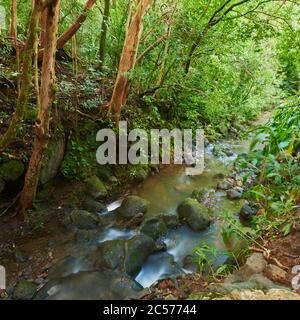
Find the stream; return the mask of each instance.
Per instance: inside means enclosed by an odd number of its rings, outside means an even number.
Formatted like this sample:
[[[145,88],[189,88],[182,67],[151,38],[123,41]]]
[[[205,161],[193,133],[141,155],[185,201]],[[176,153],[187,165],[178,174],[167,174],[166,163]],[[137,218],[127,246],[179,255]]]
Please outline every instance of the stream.
[[[215,189],[218,179],[219,174],[225,175],[230,172],[234,161],[239,154],[247,151],[247,144],[243,141],[239,144],[226,142],[221,145],[233,153],[229,156],[216,157],[213,153],[213,145],[211,144],[206,147],[205,161],[205,170],[203,174],[198,176],[185,176],[185,167],[175,166],[169,166],[160,171],[160,173],[150,177],[142,184],[132,190],[132,194],[139,196],[149,201],[150,205],[145,218],[155,217],[155,215],[162,212],[170,214],[175,214],[178,206],[184,199],[190,196],[195,189],[205,189],[209,193],[213,195],[214,203],[211,214],[214,216],[222,215],[225,211],[237,213],[244,203],[244,200],[237,200],[231,201],[227,199],[225,191],[216,191]],[[221,253],[225,251],[221,233],[222,226],[221,222],[215,221],[207,230],[195,232],[185,225],[172,230],[162,239],[166,247],[166,251],[169,255],[164,252],[158,252],[151,255],[148,259],[135,279],[140,284],[145,288],[150,286],[158,280],[169,277],[175,276],[181,273],[189,273],[193,272],[184,266],[184,258],[192,254],[194,250],[200,243],[204,243],[217,249],[219,259],[214,263],[217,265],[223,264],[227,258]],[[106,231],[102,241],[124,238],[128,238],[134,235],[120,230],[110,229]],[[171,254],[179,268],[170,267],[169,258]],[[108,210],[115,209],[121,205],[121,200],[108,206]]]
[[[76,299],[80,298],[101,299],[105,298],[120,299],[131,297],[131,289],[135,290],[136,285],[145,288],[149,287],[159,280],[166,278],[170,278],[195,271],[187,262],[187,258],[193,254],[196,247],[200,244],[206,244],[216,249],[218,258],[214,259],[213,266],[217,267],[224,263],[226,259],[224,245],[221,232],[222,228],[221,219],[213,219],[214,221],[208,228],[202,231],[193,231],[187,225],[182,225],[169,231],[166,235],[159,239],[163,246],[163,250],[156,250],[150,254],[137,273],[130,277],[121,277],[113,271],[92,272],[89,263],[86,258],[66,258],[63,263],[56,268],[55,280],[51,280],[45,287],[41,289],[38,298],[57,299]],[[229,200],[226,195],[226,191],[219,190],[215,187],[219,181],[223,180],[226,175],[232,172],[234,162],[239,154],[248,153],[251,136],[247,139],[239,141],[235,140],[218,143],[217,147],[228,151],[220,155],[215,153],[213,144],[206,145],[205,154],[205,169],[203,174],[198,176],[186,176],[184,166],[172,165],[164,167],[159,173],[148,177],[145,181],[132,189],[130,194],[138,196],[149,201],[149,207],[144,216],[144,220],[155,217],[162,213],[171,215],[176,213],[179,204],[196,190],[203,189],[208,196],[208,201],[212,201],[210,214],[214,217],[223,216],[225,212],[238,213],[246,200]],[[139,228],[122,228],[115,224],[111,224],[97,234],[97,244],[113,243],[117,246],[118,240],[131,239],[140,234]],[[105,212],[99,214],[101,218],[106,219],[114,215],[115,210],[121,206],[123,199],[119,199],[107,205]],[[101,287],[95,286],[96,281]],[[105,291],[99,295],[100,290]]]

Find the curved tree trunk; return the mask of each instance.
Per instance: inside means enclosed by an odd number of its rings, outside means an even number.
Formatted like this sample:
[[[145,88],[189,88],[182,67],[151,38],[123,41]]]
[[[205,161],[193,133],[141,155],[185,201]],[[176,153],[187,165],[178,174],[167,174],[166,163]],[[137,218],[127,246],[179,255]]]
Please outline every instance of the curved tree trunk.
[[[32,154],[27,172],[25,178],[25,183],[20,198],[20,203],[19,212],[24,220],[26,217],[26,211],[32,204],[35,197],[38,184],[44,150],[48,139],[51,109],[55,93],[54,87],[55,75],[56,36],[57,32],[59,15],[59,8],[60,0],[52,0],[47,9],[46,29],[45,40],[45,47],[43,59],[40,95],[40,105],[38,117],[35,127],[36,127],[36,133],[34,141]]]
[[[27,105],[29,93],[31,82],[33,63],[34,50],[35,46],[36,31],[36,27],[38,23],[41,5],[40,0],[36,0],[32,10],[28,31],[28,34],[24,49],[23,58],[22,69],[21,86],[20,93],[17,100],[16,109],[13,116],[11,120],[8,128],[4,135],[0,137],[0,151],[4,150],[16,136],[17,132],[19,128],[24,115],[25,109]]]
[[[112,113],[112,116],[115,122],[118,123],[122,107],[124,106],[126,102],[129,89],[129,73],[134,69],[136,62],[137,53],[140,41],[141,34],[143,29],[143,19],[151,0],[139,0],[136,10],[132,18],[129,22],[126,32],[124,44],[123,49],[120,60],[118,72],[111,100],[109,104],[109,112]]]
[[[57,43],[57,50],[61,49],[75,34],[79,29],[84,21],[86,20],[88,12],[93,6],[96,2],[98,0],[88,0],[82,14],[78,17],[72,26],[68,29],[58,38]]]

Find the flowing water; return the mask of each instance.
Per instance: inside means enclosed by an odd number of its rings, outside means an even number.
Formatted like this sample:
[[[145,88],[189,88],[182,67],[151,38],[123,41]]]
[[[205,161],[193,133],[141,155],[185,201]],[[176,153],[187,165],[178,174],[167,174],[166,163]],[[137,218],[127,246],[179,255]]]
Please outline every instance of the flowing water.
[[[205,170],[203,174],[198,176],[185,176],[185,167],[176,165],[166,167],[157,174],[150,177],[144,182],[133,189],[131,193],[139,196],[149,201],[150,205],[146,214],[146,218],[154,217],[159,214],[164,213],[172,214],[176,212],[178,206],[185,198],[190,196],[195,189],[205,189],[214,200],[212,214],[215,216],[221,215],[225,212],[238,212],[244,202],[243,200],[237,201],[231,201],[226,198],[226,193],[222,191],[216,191],[215,188],[218,181],[217,175],[229,173],[238,154],[247,151],[247,143],[243,142],[239,144],[229,142],[221,146],[232,151],[230,156],[215,157],[213,154],[213,145],[208,145],[206,149],[205,160]],[[175,276],[181,273],[188,273],[192,271],[184,267],[184,260],[186,256],[191,255],[199,244],[204,243],[217,249],[219,259],[215,260],[216,265],[223,264],[226,258],[222,253],[224,249],[221,233],[222,224],[216,220],[207,230],[196,232],[185,226],[172,230],[162,239],[166,247],[166,252],[160,252],[152,254],[148,259],[135,279],[139,283],[146,288],[158,280],[166,277]],[[100,242],[116,239],[128,239],[136,234],[135,232],[125,231],[112,228],[105,231],[101,237]],[[123,200],[118,200],[107,207],[106,215],[120,206]]]

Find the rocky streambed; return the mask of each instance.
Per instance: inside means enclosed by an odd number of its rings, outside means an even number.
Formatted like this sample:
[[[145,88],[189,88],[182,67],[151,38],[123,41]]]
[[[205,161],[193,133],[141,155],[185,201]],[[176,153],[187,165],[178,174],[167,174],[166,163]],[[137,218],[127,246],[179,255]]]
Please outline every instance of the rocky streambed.
[[[66,230],[72,230],[75,235],[72,254],[66,253],[64,258],[56,262],[50,267],[47,282],[34,287],[28,282],[22,281],[14,288],[14,299],[24,297],[38,299],[128,299],[140,297],[144,290],[160,280],[194,272],[197,268],[194,257],[194,249],[202,242],[217,249],[218,256],[213,263],[213,267],[219,266],[226,260],[224,244],[221,233],[223,222],[221,218],[226,212],[252,214],[242,198],[245,186],[253,182],[251,176],[243,179],[243,172],[233,172],[234,163],[238,156],[247,150],[247,144],[221,143],[217,145],[207,144],[205,170],[201,176],[186,176],[184,166],[170,166],[163,168],[160,172],[149,177],[142,183],[132,189],[129,194],[105,206],[101,205],[97,199],[101,199],[105,192],[100,180],[94,177],[89,180],[88,187],[91,198],[84,201],[83,208],[72,210],[63,220]]]

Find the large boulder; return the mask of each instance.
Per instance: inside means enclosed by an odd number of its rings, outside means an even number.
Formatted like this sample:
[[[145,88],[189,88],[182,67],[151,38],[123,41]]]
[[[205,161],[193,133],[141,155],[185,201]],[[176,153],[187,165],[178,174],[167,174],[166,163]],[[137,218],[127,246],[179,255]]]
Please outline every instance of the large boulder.
[[[94,250],[88,253],[86,257],[88,261],[92,261],[92,264],[96,270],[102,267],[113,270],[118,269],[122,270],[124,268],[125,254],[125,240],[121,239],[116,240],[109,240],[102,243]]]
[[[141,232],[146,235],[150,237],[155,240],[162,236],[166,234],[168,230],[168,228],[164,220],[159,217],[156,217],[152,218],[145,220],[141,228]]]
[[[35,296],[35,300],[119,300],[136,299],[142,288],[137,282],[124,274],[118,272],[114,272],[110,270],[100,270],[98,271],[86,271],[73,274],[63,278],[50,280]]]
[[[153,240],[149,237],[144,235],[138,235],[128,240],[121,239],[117,240],[112,240],[106,241],[97,246],[97,248],[86,255],[84,260],[90,262],[94,269],[98,270],[103,267],[107,269],[115,270],[117,269],[130,275],[134,275],[139,272],[142,266],[149,256],[154,252],[155,248],[155,244]]]
[[[140,213],[145,214],[147,211],[149,203],[148,201],[144,199],[137,196],[127,196],[123,201],[121,205],[117,210],[118,214],[123,218],[127,219],[131,219]]]
[[[183,223],[187,224],[192,230],[197,231],[203,230],[207,228],[210,224],[210,220],[208,215],[208,211],[206,207],[198,202],[197,200],[191,198],[187,198],[179,205],[177,209],[180,221]]]
[[[153,253],[155,249],[155,245],[154,241],[150,237],[143,235],[138,235],[127,241],[127,252],[125,261],[125,265],[126,273],[130,275],[134,275],[138,273],[145,262],[149,256]]]
[[[86,190],[89,195],[94,199],[104,199],[107,195],[108,193],[106,188],[104,184],[96,175],[90,177],[85,180]]]
[[[92,199],[88,197],[83,201],[82,206],[83,209],[93,213],[100,213],[106,210],[106,206],[100,202],[96,200]]]
[[[54,139],[51,140],[48,144],[45,153],[43,157],[43,161],[41,170],[40,179],[41,184],[45,184],[55,177],[57,174],[64,157],[65,151],[65,138],[62,134]]]
[[[34,296],[36,292],[37,288],[37,285],[34,283],[30,281],[26,280],[20,280],[15,287],[12,296],[14,300],[31,300]]]
[[[70,214],[69,216],[65,218],[64,223],[64,224],[67,228],[70,225],[74,226],[80,229],[85,229],[87,230],[96,228],[98,226],[99,220],[98,216],[96,214],[83,210],[74,209]]]
[[[19,179],[24,173],[25,169],[24,163],[18,160],[10,160],[0,165],[0,175],[4,181],[15,181]]]

